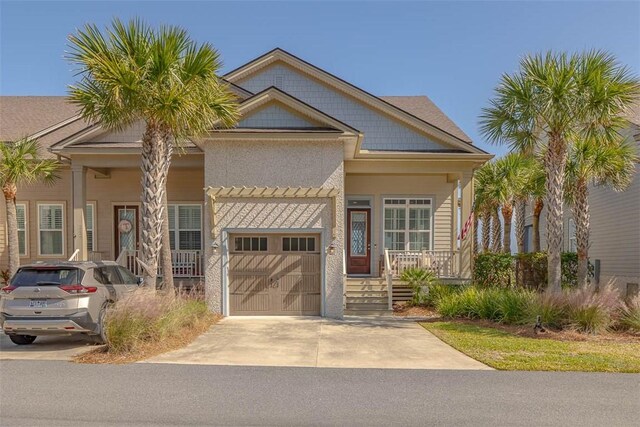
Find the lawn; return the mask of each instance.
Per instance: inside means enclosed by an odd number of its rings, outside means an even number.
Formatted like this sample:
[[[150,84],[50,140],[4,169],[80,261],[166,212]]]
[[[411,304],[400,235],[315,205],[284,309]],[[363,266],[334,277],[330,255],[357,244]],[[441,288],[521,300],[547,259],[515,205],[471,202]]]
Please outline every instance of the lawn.
[[[420,323],[421,325],[448,344],[475,359],[497,369],[505,370],[552,371],[617,372],[636,373],[640,372],[640,342],[628,342],[588,340],[580,341],[525,337],[494,328],[457,322],[443,322]]]

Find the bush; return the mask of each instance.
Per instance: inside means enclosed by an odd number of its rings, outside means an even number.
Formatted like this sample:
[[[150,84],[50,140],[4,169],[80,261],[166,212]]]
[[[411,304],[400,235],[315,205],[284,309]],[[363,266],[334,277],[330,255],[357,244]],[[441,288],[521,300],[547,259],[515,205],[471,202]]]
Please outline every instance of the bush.
[[[630,330],[637,333],[640,333],[640,296],[636,296],[635,298],[629,301],[621,307],[620,314],[619,324],[622,328]]]
[[[401,273],[400,280],[408,284],[412,288],[413,292],[411,304],[414,305],[421,305],[425,304],[426,296],[430,292],[430,287],[438,283],[437,277],[433,271],[420,268],[408,268]]]
[[[587,288],[582,288],[566,292],[564,297],[567,314],[567,324],[571,327],[580,332],[593,333],[599,333],[610,329],[613,326],[615,314],[619,312],[622,303],[620,299],[619,294],[610,287],[606,287],[598,292],[594,292]]]
[[[545,288],[547,281],[547,254],[544,252],[535,252],[531,253],[520,253],[515,256],[515,270],[516,283],[520,286],[530,289],[538,290]]]
[[[134,353],[144,345],[161,343],[165,339],[178,336],[188,329],[211,316],[205,302],[190,295],[176,295],[172,293],[162,294],[140,289],[118,302],[108,309],[105,321],[106,325],[107,345],[108,351],[115,354]]]
[[[530,291],[522,290],[503,290],[499,298],[498,304],[500,316],[499,321],[508,324],[525,324],[531,321],[530,312],[530,307],[534,304],[538,297],[539,296]]]
[[[477,286],[484,287],[492,286],[505,288],[509,287],[514,283],[513,272],[513,258],[511,254],[501,253],[484,252],[479,254],[475,257],[473,277],[473,281]]]
[[[441,299],[453,294],[461,292],[464,288],[464,286],[458,285],[451,285],[439,284],[437,283],[429,287],[429,292],[425,296],[424,301],[424,305],[431,307],[436,307]]]

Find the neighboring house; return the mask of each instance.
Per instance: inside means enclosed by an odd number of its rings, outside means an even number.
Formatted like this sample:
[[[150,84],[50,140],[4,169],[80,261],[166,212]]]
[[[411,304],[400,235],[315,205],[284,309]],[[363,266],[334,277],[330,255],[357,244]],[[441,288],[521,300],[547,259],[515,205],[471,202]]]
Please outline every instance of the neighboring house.
[[[623,192],[618,192],[603,186],[591,186],[589,195],[590,213],[590,238],[589,259],[595,265],[596,280],[600,285],[610,283],[621,291],[623,295],[631,296],[637,294],[640,281],[640,164],[638,164],[632,184]],[[576,252],[575,227],[570,206],[564,206],[564,251]],[[629,114],[630,125],[621,132],[625,137],[636,143],[640,154],[640,108],[637,108]],[[526,249],[529,253],[532,249],[532,227],[531,206],[528,206],[526,221]],[[546,251],[546,209],[543,209],[540,222],[541,249]]]
[[[341,317],[346,309],[388,309],[396,296],[389,286],[402,269],[415,265],[433,269],[442,279],[469,280],[472,260],[471,234],[459,244],[458,230],[470,213],[473,196],[473,172],[492,156],[472,145],[470,139],[425,96],[376,97],[278,48],[224,75],[239,99],[241,119],[233,129],[212,129],[209,135],[185,145],[183,155],[175,155],[168,181],[169,213],[175,277],[179,280],[204,280],[206,297],[212,309],[225,315],[256,314],[296,314]],[[1,97],[1,140],[14,140],[25,135],[38,135],[47,152],[63,161],[62,178],[53,188],[40,185],[21,188],[17,197],[22,263],[54,258],[114,259],[136,271],[139,229],[139,158],[142,124],[118,133],[82,121],[63,97]],[[0,265],[7,264],[6,230],[0,230]],[[0,227],[5,228],[5,213],[2,205]]]

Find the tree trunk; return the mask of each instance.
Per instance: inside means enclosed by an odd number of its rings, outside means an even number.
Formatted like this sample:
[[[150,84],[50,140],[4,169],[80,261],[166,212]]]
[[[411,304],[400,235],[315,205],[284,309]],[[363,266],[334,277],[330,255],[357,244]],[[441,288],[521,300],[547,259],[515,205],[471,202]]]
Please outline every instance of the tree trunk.
[[[548,269],[548,290],[553,293],[561,292],[561,254],[563,246],[563,197],[564,177],[567,158],[567,150],[565,142],[559,135],[549,135],[549,143],[544,158],[544,163],[546,175],[547,237]]]
[[[174,288],[173,267],[170,244],[170,234],[168,208],[167,194],[166,187],[163,193],[163,207],[162,236],[160,264],[161,264],[163,274],[162,279],[162,290],[173,290]],[[164,166],[167,171],[167,177],[170,166],[170,163],[173,152],[173,146],[168,136],[165,136],[164,141],[166,145],[165,149],[167,158]],[[177,217],[175,220],[178,221]]]
[[[516,201],[516,221],[515,229],[516,233],[517,249],[519,253],[525,253],[525,220],[527,199],[520,199]]]
[[[5,198],[6,205],[7,223],[8,250],[9,266],[9,271],[11,278],[15,274],[20,265],[18,230],[17,215],[15,200],[17,189],[16,185],[12,183],[7,183],[2,188]]]
[[[588,189],[587,182],[581,179],[576,183],[574,204],[573,209],[574,219],[576,230],[577,266],[577,282],[578,286],[586,287],[589,283],[588,278],[588,255],[590,227],[590,219],[588,199]]]
[[[144,285],[152,289],[156,289],[157,279],[158,257],[161,246],[164,192],[166,188],[165,155],[165,146],[159,125],[148,121],[142,142],[141,171],[142,171],[141,216],[141,244],[140,257],[144,265],[142,265]]]
[[[491,213],[488,211],[484,211],[482,218],[482,242],[483,252],[487,252],[490,250],[491,232]]]
[[[544,206],[544,202],[540,197],[534,201],[533,218],[532,226],[533,232],[533,252],[541,252],[540,233],[540,217]]]
[[[473,254],[477,256],[478,250],[478,225],[479,221],[478,219],[478,215],[474,213],[473,226]]]
[[[502,246],[503,252],[511,254],[511,234],[513,211],[513,205],[509,202],[502,205],[502,213],[504,221],[503,243]]]
[[[496,252],[501,252],[502,234],[502,225],[499,217],[498,208],[496,208],[491,212],[492,220],[492,251],[498,253]]]

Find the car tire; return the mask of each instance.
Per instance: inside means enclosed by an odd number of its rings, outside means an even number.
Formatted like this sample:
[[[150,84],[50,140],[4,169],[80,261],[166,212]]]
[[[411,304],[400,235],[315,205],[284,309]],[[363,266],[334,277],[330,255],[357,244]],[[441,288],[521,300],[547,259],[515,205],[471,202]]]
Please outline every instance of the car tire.
[[[98,344],[107,344],[107,339],[105,323],[106,317],[107,306],[105,304],[100,311],[98,318],[98,333],[94,337],[95,342]]]
[[[15,335],[11,334],[13,335],[9,335],[10,340],[15,344],[18,345],[29,345],[33,343],[37,337],[36,336],[24,335]]]

